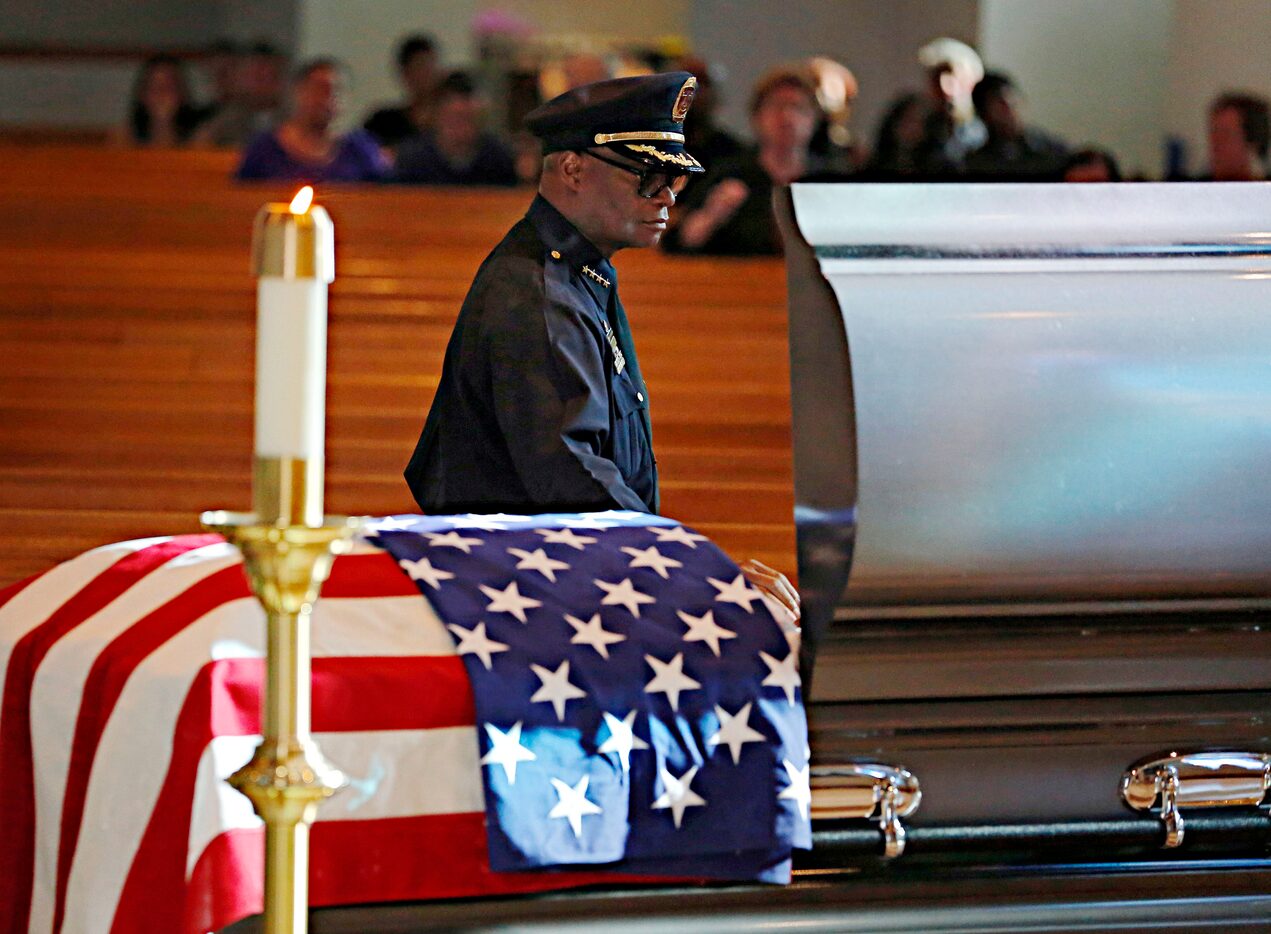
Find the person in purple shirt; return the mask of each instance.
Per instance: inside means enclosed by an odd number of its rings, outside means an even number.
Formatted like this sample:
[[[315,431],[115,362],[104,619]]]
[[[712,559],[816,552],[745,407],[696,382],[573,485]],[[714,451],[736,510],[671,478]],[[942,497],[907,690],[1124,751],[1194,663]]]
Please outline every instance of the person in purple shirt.
[[[345,78],[343,65],[335,59],[319,58],[308,62],[299,69],[292,83],[290,116],[276,128],[258,134],[246,147],[236,173],[239,180],[292,180],[312,183],[338,181],[377,181],[387,174],[388,164],[377,143],[365,130],[358,129],[342,136],[332,132],[332,126],[339,115]]]

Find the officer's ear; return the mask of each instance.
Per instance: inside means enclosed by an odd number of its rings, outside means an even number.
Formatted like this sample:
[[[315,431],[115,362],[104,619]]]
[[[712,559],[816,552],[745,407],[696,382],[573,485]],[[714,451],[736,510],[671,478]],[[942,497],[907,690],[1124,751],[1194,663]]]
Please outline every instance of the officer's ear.
[[[562,180],[570,190],[577,191],[581,188],[584,160],[580,153],[573,151],[566,151],[558,154],[559,161],[557,167],[557,172]]]

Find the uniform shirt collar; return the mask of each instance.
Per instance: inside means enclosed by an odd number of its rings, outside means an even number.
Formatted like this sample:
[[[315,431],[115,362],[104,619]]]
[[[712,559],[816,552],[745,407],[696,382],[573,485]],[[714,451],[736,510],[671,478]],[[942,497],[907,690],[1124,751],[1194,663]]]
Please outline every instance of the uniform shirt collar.
[[[527,214],[528,219],[533,223],[550,256],[568,263],[571,268],[580,271],[585,266],[607,278],[612,278],[608,272],[612,267],[599,251],[581,232],[541,195],[536,195]]]

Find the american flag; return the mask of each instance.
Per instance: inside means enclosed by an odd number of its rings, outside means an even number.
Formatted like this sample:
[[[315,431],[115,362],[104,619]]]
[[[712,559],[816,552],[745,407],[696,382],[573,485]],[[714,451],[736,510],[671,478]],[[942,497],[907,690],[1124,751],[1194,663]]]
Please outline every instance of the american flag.
[[[788,882],[792,847],[810,846],[807,733],[799,691],[796,648],[735,564],[704,537],[668,519],[623,510],[569,516],[401,517],[377,527],[378,537],[437,610],[456,640],[474,689],[492,869],[511,870],[566,865],[606,865],[619,871]]]
[[[98,548],[0,593],[0,851],[6,854],[0,880],[0,932],[205,932],[262,910],[262,827],[245,799],[223,783],[258,743],[264,638],[263,612],[247,588],[238,553],[215,535],[152,538]],[[313,719],[315,738],[327,758],[353,778],[350,786],[322,805],[311,835],[311,902],[326,905],[522,892],[565,887],[613,878],[595,871],[502,873],[491,869],[485,835],[485,803],[474,777],[482,767],[471,689],[451,633],[388,554],[366,543],[337,560],[314,614]]]

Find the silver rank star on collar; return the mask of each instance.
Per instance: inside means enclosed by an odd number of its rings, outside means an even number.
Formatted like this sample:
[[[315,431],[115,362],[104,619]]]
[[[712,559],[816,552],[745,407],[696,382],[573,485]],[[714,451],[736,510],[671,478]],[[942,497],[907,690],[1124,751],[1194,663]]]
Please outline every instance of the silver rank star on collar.
[[[605,288],[609,288],[611,284],[609,280],[598,273],[587,265],[581,267],[582,273]]]

